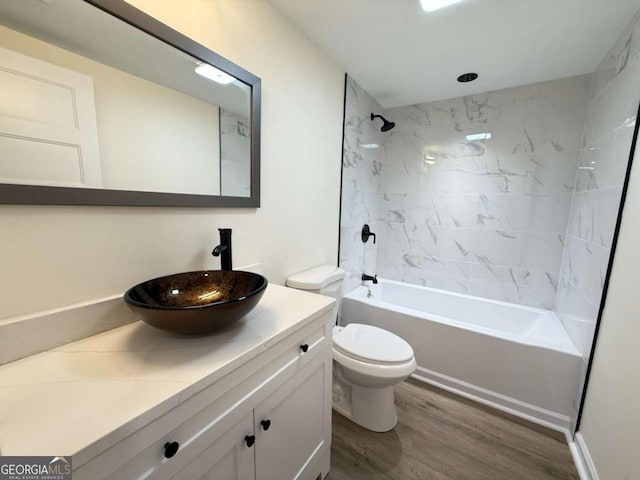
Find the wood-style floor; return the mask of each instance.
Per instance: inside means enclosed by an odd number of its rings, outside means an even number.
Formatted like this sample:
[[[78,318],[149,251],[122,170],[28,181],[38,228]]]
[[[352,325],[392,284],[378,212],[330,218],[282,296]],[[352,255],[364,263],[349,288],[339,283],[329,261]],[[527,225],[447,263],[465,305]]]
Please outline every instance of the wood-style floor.
[[[522,480],[579,479],[569,449],[562,435],[549,432],[522,421],[419,382],[408,380],[397,386],[395,391],[399,422],[393,432],[375,433],[361,428],[333,411],[333,436],[331,470],[326,480],[449,480],[453,479],[486,480]]]

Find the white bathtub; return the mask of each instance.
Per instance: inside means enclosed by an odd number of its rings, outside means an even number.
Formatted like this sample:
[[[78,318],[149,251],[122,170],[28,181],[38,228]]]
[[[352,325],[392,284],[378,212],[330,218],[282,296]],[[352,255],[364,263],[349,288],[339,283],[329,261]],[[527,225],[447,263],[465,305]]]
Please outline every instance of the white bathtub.
[[[554,312],[381,279],[378,285],[358,288],[342,299],[341,324],[362,323],[378,326],[399,335],[412,345],[418,365],[415,377],[451,391],[561,431],[570,431],[577,411],[576,405],[582,359]]]

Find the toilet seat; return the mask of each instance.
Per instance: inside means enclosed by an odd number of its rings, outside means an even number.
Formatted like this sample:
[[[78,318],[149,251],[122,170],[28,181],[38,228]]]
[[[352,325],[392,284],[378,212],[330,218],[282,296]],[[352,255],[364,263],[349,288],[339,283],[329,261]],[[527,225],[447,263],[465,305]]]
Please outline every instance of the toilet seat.
[[[417,364],[415,358],[412,356],[409,361],[403,363],[389,364],[379,364],[362,361],[347,355],[334,347],[333,350],[333,359],[339,364],[346,368],[363,375],[380,378],[401,378],[409,376],[415,371]]]
[[[334,350],[345,356],[363,363],[388,366],[406,364],[415,357],[411,347],[406,341],[394,334],[378,327],[363,324],[351,323],[335,332],[333,338]]]
[[[380,378],[402,378],[410,375],[416,369],[416,362],[412,348],[406,341],[392,333],[374,326],[352,323],[344,327],[338,327],[334,330],[333,341],[333,357],[336,362],[346,368],[363,375]]]

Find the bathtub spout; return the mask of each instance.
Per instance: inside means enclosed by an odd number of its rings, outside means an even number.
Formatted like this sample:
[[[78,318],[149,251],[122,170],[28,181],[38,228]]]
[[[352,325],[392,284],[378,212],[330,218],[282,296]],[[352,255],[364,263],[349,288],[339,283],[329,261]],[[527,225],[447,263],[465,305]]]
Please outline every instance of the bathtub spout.
[[[378,275],[371,276],[363,273],[361,279],[363,282],[366,281],[372,281],[374,285],[378,283],[377,276]]]

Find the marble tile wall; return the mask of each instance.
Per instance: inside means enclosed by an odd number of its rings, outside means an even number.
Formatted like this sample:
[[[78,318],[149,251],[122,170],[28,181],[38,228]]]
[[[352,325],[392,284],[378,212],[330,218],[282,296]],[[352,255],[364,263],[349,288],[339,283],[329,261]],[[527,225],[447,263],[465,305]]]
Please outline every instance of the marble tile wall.
[[[345,112],[341,205],[340,244],[340,266],[346,270],[346,278],[342,285],[345,293],[361,284],[361,273],[376,274],[376,246],[371,238],[366,245],[361,240],[360,233],[364,224],[369,224],[373,233],[378,231],[377,197],[380,187],[380,177],[383,158],[383,137],[378,124],[374,124],[370,118],[371,113],[382,113],[383,109],[374,98],[369,95],[352,78],[347,78]]]
[[[585,118],[590,77],[581,76],[430,103],[389,109],[384,113],[397,127],[384,135],[384,156],[378,174],[376,215],[379,233],[377,273],[386,278],[542,308],[553,308],[555,299]],[[469,135],[491,133],[491,138],[477,140]]]
[[[249,118],[224,109],[220,108],[220,153],[221,195],[244,197],[250,197],[251,156],[250,127]]]
[[[586,364],[589,355],[611,250],[612,242],[633,135],[640,95],[640,15],[637,14],[593,74],[590,90],[587,117],[567,233],[567,244],[560,273],[559,287],[555,307],[574,343],[582,354]]]

